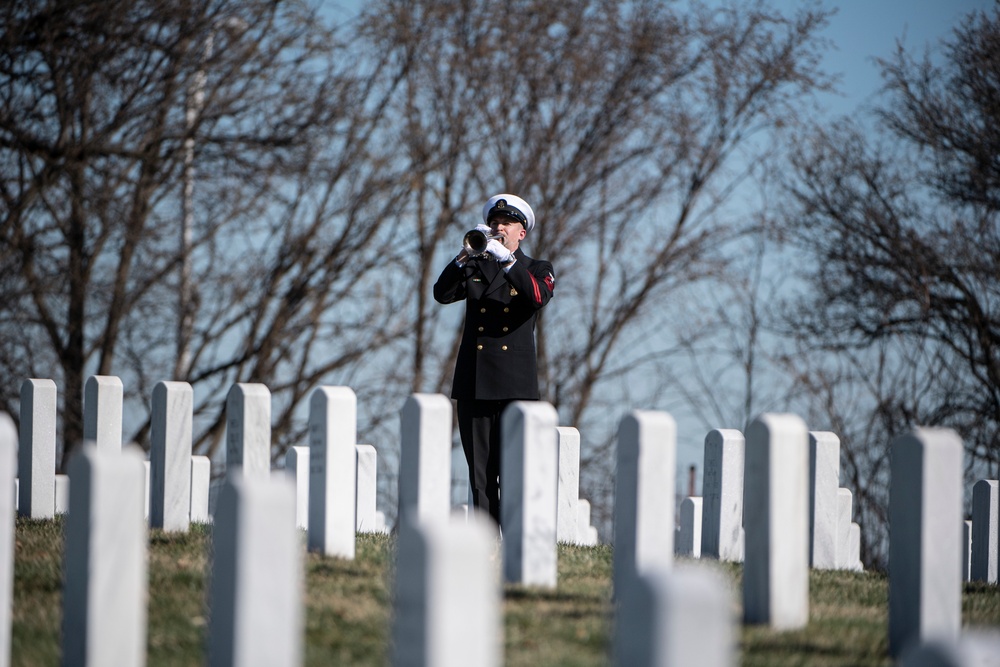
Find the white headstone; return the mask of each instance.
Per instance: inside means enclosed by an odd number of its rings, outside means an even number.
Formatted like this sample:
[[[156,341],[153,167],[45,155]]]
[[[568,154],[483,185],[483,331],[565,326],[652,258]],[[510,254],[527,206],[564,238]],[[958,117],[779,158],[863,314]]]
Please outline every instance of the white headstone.
[[[63,665],[146,665],[147,573],[147,530],[142,511],[145,487],[142,452],[131,444],[117,451],[110,449],[100,450],[88,440],[72,455],[68,467],[70,479],[70,508],[65,525],[64,584],[62,631]]]
[[[401,444],[398,483],[398,521],[404,521],[412,517],[419,521],[447,521],[450,513],[452,429],[452,405],[450,399],[440,394],[424,394],[416,393],[407,398],[400,412]]]
[[[144,519],[148,522],[149,517],[151,488],[150,480],[151,478],[151,468],[149,460],[143,460],[144,470],[143,504],[144,508]]]
[[[809,446],[807,429],[802,419],[792,414],[763,414],[747,428],[744,512],[745,538],[745,557],[743,581],[744,622],[750,624],[766,624],[780,630],[804,627],[809,619],[809,539],[808,496]]]
[[[378,528],[376,523],[377,499],[377,450],[371,444],[357,444],[356,449],[357,462],[356,483],[356,531],[361,532],[377,532]]]
[[[853,555],[850,544],[850,527],[852,522],[853,508],[853,495],[849,489],[843,488],[837,488],[837,537],[836,552],[838,569],[850,569],[853,564]]]
[[[557,439],[559,452],[558,473],[557,539],[559,542],[578,543],[578,517],[580,454],[580,432],[574,427],[557,427]]]
[[[962,541],[963,549],[963,581],[967,582],[971,580],[971,560],[972,538],[972,520],[965,520],[963,523],[963,537]]]
[[[168,531],[187,532],[190,523],[193,392],[189,383],[161,381],[153,388],[150,433],[150,464],[151,484],[150,507],[150,526]]]
[[[743,533],[742,529],[745,440],[742,432],[732,429],[714,429],[706,436],[704,445],[702,534],[701,557],[736,562],[743,560]]]
[[[265,385],[256,383],[237,383],[232,386],[227,396],[226,409],[227,429],[226,433],[227,451],[227,476],[239,469],[244,477],[267,479],[270,475],[271,438],[271,393]]]
[[[65,474],[56,474],[54,479],[55,483],[55,489],[54,508],[56,514],[66,514],[69,510],[69,477]]]
[[[895,439],[891,446],[889,554],[889,651],[891,656],[898,657],[910,646],[932,639],[952,640],[958,637],[961,623],[961,529],[963,502],[963,445],[957,434],[949,429],[917,428],[910,434]]]
[[[209,499],[211,479],[211,462],[208,456],[191,456],[190,465],[191,482],[190,519],[191,523],[210,523],[211,519],[209,511]]]
[[[907,650],[900,662],[900,667],[1000,667],[1000,632],[979,630],[963,634],[960,639],[946,640],[931,640]]]
[[[736,642],[726,584],[717,573],[702,567],[679,567],[673,570],[652,566],[639,576],[630,579],[621,591],[613,644],[614,664],[619,667],[679,667],[689,665],[701,667],[729,667],[736,664]]]
[[[972,513],[972,540],[970,574],[971,580],[995,584],[998,580],[998,531],[1000,525],[997,518],[1000,513],[1000,482],[996,480],[980,480],[973,486]]]
[[[860,556],[861,538],[861,527],[857,522],[851,522],[849,529],[849,556],[847,568],[854,571],[863,571],[863,566]]]
[[[557,585],[557,556],[556,543],[558,467],[558,447],[556,439],[557,413],[549,403],[538,401],[514,401],[507,406],[501,418],[502,450],[501,522],[503,534],[503,568],[505,580],[509,582],[553,588]]]
[[[239,473],[229,475],[220,492],[213,530],[213,559],[211,565],[208,641],[208,664],[214,666],[239,666],[301,665],[304,635],[302,551],[294,519],[295,501],[293,485],[285,476],[243,478]]]
[[[11,663],[11,635],[13,616],[14,561],[16,536],[15,529],[15,486],[17,459],[17,431],[8,413],[0,412],[0,667],[8,667]]]
[[[670,568],[673,560],[674,518],[674,497],[676,466],[676,422],[667,412],[649,411],[634,411],[621,420],[618,432],[617,470],[615,484],[613,576],[616,590],[623,585],[626,579],[654,567]]]
[[[36,519],[48,519],[54,516],[57,390],[55,383],[48,379],[28,379],[22,383],[20,395],[20,424],[18,458],[18,511],[20,515]]]
[[[840,507],[838,503],[838,493],[840,469],[840,439],[836,434],[828,431],[809,432],[810,498],[810,562],[813,567],[819,569],[834,569],[840,566],[837,555],[837,549],[840,542]]]
[[[395,583],[392,664],[396,667],[443,667],[473,665],[488,667],[499,667],[502,663],[502,592],[495,564],[490,561],[496,549],[496,531],[491,519],[473,511],[465,521],[416,522],[408,520],[400,525]]]
[[[296,526],[304,530],[308,530],[310,461],[309,456],[310,448],[301,446],[293,446],[288,448],[285,458],[285,471],[294,483],[296,495]]]
[[[703,499],[699,497],[687,497],[681,501],[680,510],[680,524],[676,554],[694,558],[700,558],[702,537],[702,521]]]
[[[310,453],[308,540],[309,550],[331,556],[354,559],[356,544],[356,466],[357,402],[354,390],[344,386],[324,386],[316,389],[311,396],[309,421]]]
[[[88,378],[85,384],[84,397],[84,425],[83,436],[84,440],[95,442],[98,449],[117,453],[122,450],[123,385],[119,377],[113,376],[102,376],[96,375]]]
[[[588,542],[590,538],[589,531],[591,524],[591,503],[586,498],[579,498],[577,503],[578,511],[577,527],[578,529],[577,543],[582,545],[589,546]]]

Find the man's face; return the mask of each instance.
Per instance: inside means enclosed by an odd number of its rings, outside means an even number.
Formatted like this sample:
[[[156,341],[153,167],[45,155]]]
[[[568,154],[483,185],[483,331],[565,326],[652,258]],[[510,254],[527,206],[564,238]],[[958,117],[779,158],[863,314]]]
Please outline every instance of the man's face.
[[[521,223],[502,216],[496,216],[490,220],[490,227],[493,234],[499,234],[503,237],[498,240],[508,249],[513,251],[518,248],[519,242],[526,236],[526,231]]]

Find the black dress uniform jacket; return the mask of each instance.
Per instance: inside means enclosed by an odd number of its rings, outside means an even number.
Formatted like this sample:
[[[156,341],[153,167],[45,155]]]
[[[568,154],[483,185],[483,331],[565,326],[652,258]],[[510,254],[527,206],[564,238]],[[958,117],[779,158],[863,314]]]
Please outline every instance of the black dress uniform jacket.
[[[534,330],[537,313],[552,298],[555,279],[551,262],[529,258],[518,248],[514,253],[517,260],[507,273],[495,260],[488,257],[470,259],[462,268],[451,260],[434,286],[434,298],[443,304],[466,300],[466,312],[463,335],[457,358],[451,398],[463,400],[537,400],[539,396]]]

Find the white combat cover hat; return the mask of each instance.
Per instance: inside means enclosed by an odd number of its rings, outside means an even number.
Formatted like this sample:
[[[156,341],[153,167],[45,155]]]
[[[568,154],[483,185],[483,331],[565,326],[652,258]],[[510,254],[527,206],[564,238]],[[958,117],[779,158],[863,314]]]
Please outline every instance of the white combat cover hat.
[[[490,219],[498,215],[509,217],[522,223],[528,233],[534,228],[535,218],[532,208],[521,198],[515,195],[503,193],[490,197],[483,208],[483,221],[488,224]]]

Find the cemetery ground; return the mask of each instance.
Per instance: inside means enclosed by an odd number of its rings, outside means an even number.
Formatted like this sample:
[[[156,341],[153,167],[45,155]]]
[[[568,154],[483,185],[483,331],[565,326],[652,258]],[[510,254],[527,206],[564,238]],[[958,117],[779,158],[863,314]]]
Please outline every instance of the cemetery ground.
[[[507,585],[504,592],[504,660],[507,665],[608,665],[612,615],[612,552],[609,546],[586,547],[558,545],[559,584],[555,591]],[[387,665],[395,538],[387,534],[359,534],[356,558],[352,561],[306,554],[306,630],[305,665]],[[741,665],[891,665],[887,652],[887,615],[888,581],[883,574],[812,570],[810,574],[810,621],[806,629],[780,633],[764,627],[745,627],[739,632]],[[203,665],[207,614],[205,606],[212,528],[196,523],[188,534],[149,531],[148,665]],[[62,590],[63,516],[52,520],[17,519],[12,653],[14,665],[58,665]],[[977,583],[964,585],[963,626],[1000,626],[1000,588]],[[740,566],[727,564],[722,567],[732,581],[733,619],[739,619]]]

